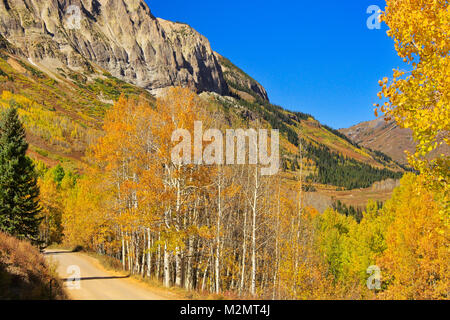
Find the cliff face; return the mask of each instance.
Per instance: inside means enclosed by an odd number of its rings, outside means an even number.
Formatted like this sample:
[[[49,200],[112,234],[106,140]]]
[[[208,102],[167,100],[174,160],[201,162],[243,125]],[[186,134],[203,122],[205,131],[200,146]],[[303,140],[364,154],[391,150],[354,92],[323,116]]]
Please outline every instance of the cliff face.
[[[198,91],[212,91],[223,95],[228,93],[228,87],[224,79],[221,67],[207,39],[188,26],[155,18],[144,1],[139,0],[3,0],[0,3],[0,35],[20,50],[22,54],[34,63],[42,65],[51,70],[59,68],[69,68],[76,71],[89,73],[95,65],[103,68],[116,77],[151,91],[174,85],[187,86]]]

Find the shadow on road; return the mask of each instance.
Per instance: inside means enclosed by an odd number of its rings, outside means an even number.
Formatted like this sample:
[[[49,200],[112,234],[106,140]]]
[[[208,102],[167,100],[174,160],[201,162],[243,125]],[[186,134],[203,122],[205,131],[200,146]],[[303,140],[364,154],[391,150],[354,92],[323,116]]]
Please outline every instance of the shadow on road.
[[[116,276],[98,277],[86,277],[78,279],[81,281],[96,280],[108,280],[121,279],[130,278],[130,275],[126,275],[128,276]],[[61,280],[64,282],[70,282],[74,281],[74,278],[66,278]]]
[[[46,255],[51,255],[66,254],[75,253],[72,251],[44,251],[43,254]]]

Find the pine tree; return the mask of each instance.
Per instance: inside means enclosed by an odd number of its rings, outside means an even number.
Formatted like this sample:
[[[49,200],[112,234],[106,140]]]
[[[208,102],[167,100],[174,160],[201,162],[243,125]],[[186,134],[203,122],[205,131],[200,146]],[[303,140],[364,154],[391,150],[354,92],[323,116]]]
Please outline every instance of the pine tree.
[[[38,202],[39,192],[39,188],[37,184],[37,177],[32,160],[25,155],[28,148],[24,127],[19,119],[16,108],[10,108],[2,113],[0,120],[0,231],[2,231],[23,239],[28,239],[37,245],[39,234],[39,226],[40,220],[38,216],[40,212],[40,207]]]

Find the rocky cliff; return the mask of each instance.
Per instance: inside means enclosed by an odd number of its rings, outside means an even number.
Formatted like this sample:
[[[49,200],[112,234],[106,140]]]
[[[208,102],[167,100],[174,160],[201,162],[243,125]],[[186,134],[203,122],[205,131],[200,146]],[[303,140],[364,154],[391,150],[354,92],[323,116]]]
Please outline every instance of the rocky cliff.
[[[224,78],[222,69],[207,39],[187,25],[165,21],[154,17],[145,2],[141,0],[1,0],[0,4],[0,34],[34,64],[41,65],[50,70],[70,68],[75,71],[89,74],[98,66],[120,79],[151,91],[174,85],[187,86],[200,91],[211,91],[222,95],[228,93],[228,86]]]

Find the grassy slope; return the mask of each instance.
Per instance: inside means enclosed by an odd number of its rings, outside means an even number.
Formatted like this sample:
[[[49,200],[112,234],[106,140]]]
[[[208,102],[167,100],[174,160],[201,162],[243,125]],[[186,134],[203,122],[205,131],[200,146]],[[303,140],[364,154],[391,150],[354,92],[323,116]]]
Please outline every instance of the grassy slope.
[[[101,124],[105,112],[122,93],[131,96],[142,96],[149,100],[154,99],[144,90],[123,82],[100,70],[96,70],[89,74],[60,69],[58,74],[45,73],[28,61],[6,52],[5,50],[0,50],[0,110],[12,105],[18,106],[20,115],[24,121],[31,147],[30,155],[51,165],[60,162],[78,166],[88,145],[101,135]]]
[[[54,268],[48,265],[38,249],[27,242],[19,240],[0,232],[0,300],[18,300],[22,299],[31,300],[42,300],[63,299],[67,298],[62,288],[62,283],[57,277]],[[50,282],[52,287],[50,290]]]

